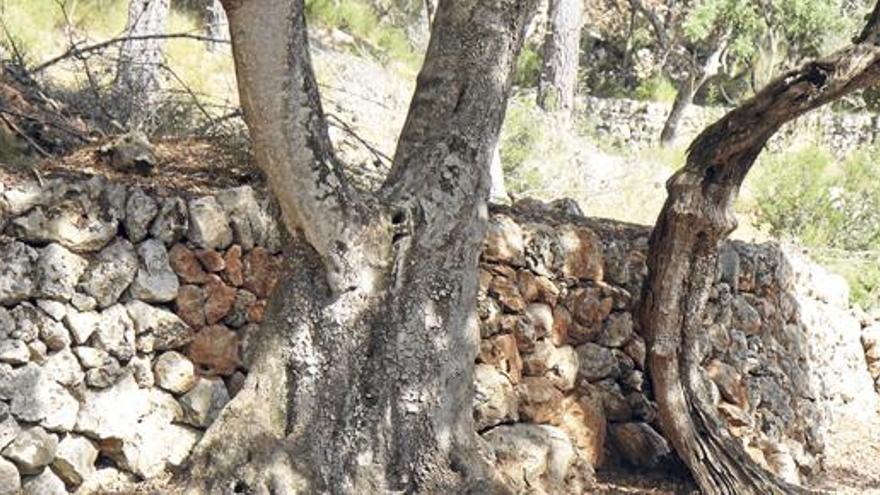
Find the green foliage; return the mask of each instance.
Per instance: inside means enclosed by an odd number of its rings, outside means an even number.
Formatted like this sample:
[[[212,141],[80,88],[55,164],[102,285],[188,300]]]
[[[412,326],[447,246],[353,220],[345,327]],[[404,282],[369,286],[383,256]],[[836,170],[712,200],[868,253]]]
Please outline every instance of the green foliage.
[[[369,3],[363,0],[306,0],[306,11],[309,19],[325,26],[340,29],[369,44],[375,46],[387,61],[396,61],[412,67],[420,62],[420,57],[414,51],[404,30],[398,27],[383,24],[378,16]]]
[[[527,43],[522,48],[518,58],[513,80],[514,85],[522,87],[536,87],[539,81],[542,64],[542,57],[539,46],[534,43]]]
[[[634,98],[640,100],[646,100],[671,103],[675,100],[677,90],[674,84],[666,77],[662,75],[657,75],[655,77],[641,81],[635,89],[633,93]]]

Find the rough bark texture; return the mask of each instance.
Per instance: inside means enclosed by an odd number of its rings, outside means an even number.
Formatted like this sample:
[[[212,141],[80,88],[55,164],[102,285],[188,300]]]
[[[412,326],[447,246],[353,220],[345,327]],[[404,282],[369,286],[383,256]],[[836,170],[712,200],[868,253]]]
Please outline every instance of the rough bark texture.
[[[209,0],[205,8],[205,27],[206,35],[212,40],[206,41],[208,51],[212,52],[216,51],[223,45],[216,40],[223,40],[227,39],[229,32],[228,22],[220,0]]]
[[[550,0],[548,12],[548,26],[543,48],[543,64],[539,82],[537,104],[546,111],[559,112],[562,117],[569,118],[574,109],[574,99],[577,85],[583,4],[582,0]]]
[[[150,111],[155,99],[155,95],[160,86],[159,68],[163,58],[164,40],[160,39],[126,40],[121,46],[113,92],[118,111],[118,119],[130,128],[137,128],[142,126]],[[169,0],[129,0],[126,35],[130,37],[163,34],[166,30],[169,8]]]
[[[696,94],[704,84],[719,73],[721,66],[721,58],[726,46],[726,41],[721,40],[704,61],[688,73],[686,77],[679,83],[675,99],[660,136],[660,142],[662,146],[668,146],[674,141],[677,135],[679,125],[686,109],[691,105]]]
[[[287,228],[294,233],[290,270],[272,299],[258,345],[258,357],[242,391],[223,412],[197,447],[186,487],[193,493],[255,492],[260,493],[491,493],[502,489],[482,454],[471,416],[473,364],[479,338],[475,317],[477,257],[485,229],[491,158],[504,113],[512,69],[532,7],[530,0],[441,0],[425,60],[389,178],[375,198],[358,196],[342,175],[330,148],[309,56],[302,0],[226,0],[242,103],[260,163],[280,203]]]
[[[705,356],[701,324],[710,286],[715,274],[717,247],[736,226],[733,207],[740,185],[767,141],[783,124],[813,109],[880,80],[880,49],[878,45],[878,4],[868,26],[855,44],[826,58],[814,61],[775,80],[757,94],[701,133],[691,145],[685,166],[668,181],[669,196],[659,217],[650,241],[649,273],[644,290],[641,323],[651,340],[649,364],[663,430],[706,494],[739,494],[793,493],[802,490],[776,479],[750,459],[736,440],[727,433],[711,400],[710,383],[701,365]]]

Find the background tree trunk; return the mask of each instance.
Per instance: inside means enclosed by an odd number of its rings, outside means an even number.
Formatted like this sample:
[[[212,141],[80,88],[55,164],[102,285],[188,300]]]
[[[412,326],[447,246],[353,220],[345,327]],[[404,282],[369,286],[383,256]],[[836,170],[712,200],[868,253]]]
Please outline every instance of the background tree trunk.
[[[164,39],[134,39],[123,42],[120,49],[116,78],[113,89],[114,101],[118,109],[118,118],[122,124],[130,128],[140,128],[146,120],[155,100],[155,95],[160,87],[159,68],[163,58]],[[162,34],[166,32],[166,28],[169,9],[169,0],[129,0],[126,36],[130,37]]]
[[[661,133],[660,140],[661,146],[666,147],[672,144],[677,136],[679,126],[686,110],[692,103],[698,91],[712,78],[720,73],[722,55],[726,48],[726,40],[722,39],[715,47],[710,54],[698,67],[694,69],[679,83],[675,99]]]
[[[285,223],[294,236],[289,257],[292,266],[273,297],[257,345],[256,362],[243,388],[208,431],[194,453],[187,486],[194,493],[217,493],[234,489],[278,493],[492,493],[499,490],[491,465],[483,458],[471,416],[473,368],[479,337],[475,313],[478,256],[485,228],[491,160],[505,108],[514,63],[532,7],[530,0],[443,0],[438,7],[430,44],[388,179],[376,196],[363,197],[347,186],[330,148],[309,56],[302,0],[226,1],[243,107],[258,159],[282,208]]]
[[[205,29],[207,37],[217,40],[224,40],[228,38],[229,32],[228,22],[220,0],[208,0],[205,10]],[[217,51],[222,44],[216,41],[206,41],[208,51],[213,52]]]
[[[733,207],[740,185],[769,138],[785,123],[813,109],[880,80],[880,21],[879,1],[868,25],[855,44],[828,57],[810,63],[777,79],[754,96],[701,133],[691,145],[686,164],[667,183],[669,194],[650,239],[649,272],[645,284],[640,317],[642,327],[649,339],[649,367],[663,431],[693,474],[704,494],[737,494],[795,493],[802,490],[778,479],[751,460],[742,447],[728,432],[712,400],[711,389],[714,385],[701,365],[708,358],[704,340],[703,315],[716,268],[718,246],[736,226]]]
[[[543,65],[539,81],[537,103],[545,111],[558,112],[563,119],[570,120],[574,107],[574,100],[578,79],[580,43],[583,9],[582,0],[549,0],[548,23],[543,49]]]

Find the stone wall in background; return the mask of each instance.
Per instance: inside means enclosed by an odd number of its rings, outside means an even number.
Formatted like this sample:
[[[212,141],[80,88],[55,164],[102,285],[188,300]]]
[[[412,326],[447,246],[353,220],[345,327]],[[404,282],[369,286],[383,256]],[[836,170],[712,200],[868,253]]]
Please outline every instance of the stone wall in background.
[[[262,318],[266,299],[278,276],[283,233],[266,198],[247,186],[199,195],[92,180],[49,179],[45,184],[0,185],[0,494],[90,493],[124,482],[161,477],[183,461],[218,412],[240,388],[250,363],[248,343]],[[482,289],[477,303],[482,340],[476,361],[474,419],[488,449],[516,492],[581,493],[591,484],[593,469],[623,463],[643,469],[665,464],[673,457],[658,428],[656,407],[645,368],[646,343],[634,315],[645,270],[648,228],[582,218],[573,202],[560,201],[551,205],[521,200],[514,208],[494,208],[479,275]],[[793,481],[809,475],[821,461],[824,430],[837,416],[873,413],[876,405],[862,343],[875,372],[879,368],[874,336],[848,313],[845,284],[796,256],[788,256],[774,246],[732,243],[725,246],[706,324],[705,375],[714,385],[719,410],[754,458]]]
[[[78,490],[87,494],[118,483],[164,475],[168,468],[181,464],[208,425],[240,387],[249,363],[247,342],[261,320],[265,302],[277,278],[280,230],[265,202],[248,186],[204,196],[189,196],[166,191],[150,192],[94,178],[86,181],[51,179],[42,187],[34,183],[5,187],[0,183],[0,449],[0,494],[52,495]]]
[[[657,410],[645,368],[646,342],[634,314],[646,269],[648,228],[582,218],[570,202],[547,205],[528,201],[495,211],[481,262],[479,310],[482,342],[476,370],[475,416],[478,429],[488,442],[509,482],[520,492],[534,486],[549,493],[573,493],[585,482],[581,465],[597,467],[622,463],[642,469],[656,468],[670,460],[670,447],[658,431]],[[755,460],[792,482],[806,481],[820,466],[826,428],[842,415],[865,418],[876,411],[876,401],[860,341],[860,322],[848,312],[846,284],[796,255],[789,255],[774,244],[756,245],[734,242],[724,245],[706,319],[702,370],[714,394],[719,413]]]
[[[626,149],[657,146],[671,104],[621,99],[585,97],[580,104],[588,123],[599,137]],[[880,133],[880,120],[876,115],[869,113],[832,112],[827,106],[782,127],[770,141],[771,148],[784,146],[797,140],[810,139],[816,135],[818,143],[836,152],[843,152],[874,143]],[[686,111],[679,127],[678,143],[686,145],[703,129],[721,117],[730,108],[691,105]]]

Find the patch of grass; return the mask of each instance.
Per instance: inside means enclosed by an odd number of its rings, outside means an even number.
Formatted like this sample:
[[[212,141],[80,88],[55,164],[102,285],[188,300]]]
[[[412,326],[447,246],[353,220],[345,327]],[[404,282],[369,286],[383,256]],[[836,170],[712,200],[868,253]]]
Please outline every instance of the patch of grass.
[[[540,50],[540,46],[533,42],[528,42],[522,48],[517,61],[513,79],[513,84],[520,87],[527,88],[537,87],[539,81],[543,58]]]
[[[307,15],[312,22],[316,22],[327,27],[340,29],[365,42],[376,47],[387,61],[395,61],[412,68],[421,62],[421,56],[414,51],[404,30],[398,27],[383,24],[379,17],[370,5],[362,0],[306,0],[306,9]]]
[[[633,90],[633,97],[639,100],[672,103],[675,99],[677,92],[675,85],[667,78],[663,76],[655,76],[655,77],[641,81],[637,87]]]

